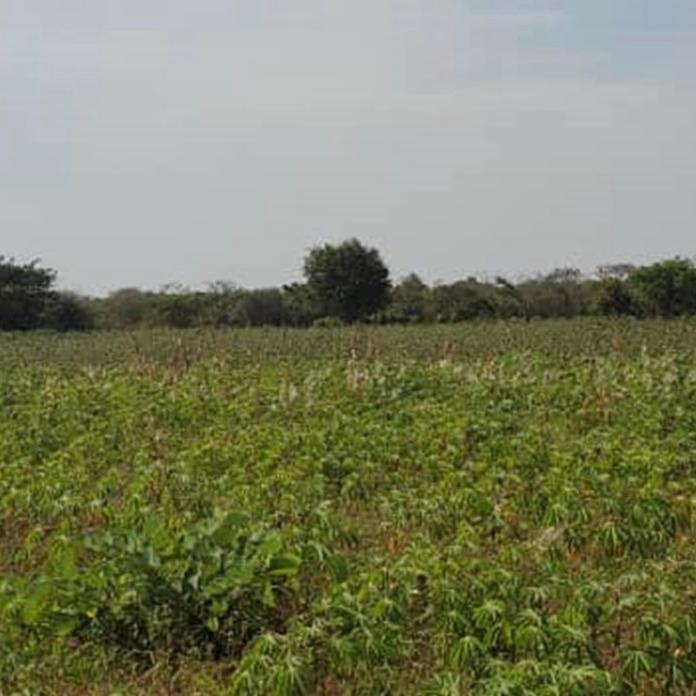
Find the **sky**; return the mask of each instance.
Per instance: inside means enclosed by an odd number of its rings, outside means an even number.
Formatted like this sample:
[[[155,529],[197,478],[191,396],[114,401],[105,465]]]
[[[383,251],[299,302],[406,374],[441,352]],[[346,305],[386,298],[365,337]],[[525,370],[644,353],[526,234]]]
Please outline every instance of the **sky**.
[[[35,258],[58,270],[61,287],[97,295],[128,285],[155,289],[169,282],[201,287],[208,281],[225,280],[252,288],[300,280],[303,255],[314,245],[354,237],[379,249],[395,277],[414,271],[431,283],[474,274],[520,276],[571,264],[589,272],[599,264],[696,255],[696,1],[685,0],[0,0],[0,254],[23,260]]]

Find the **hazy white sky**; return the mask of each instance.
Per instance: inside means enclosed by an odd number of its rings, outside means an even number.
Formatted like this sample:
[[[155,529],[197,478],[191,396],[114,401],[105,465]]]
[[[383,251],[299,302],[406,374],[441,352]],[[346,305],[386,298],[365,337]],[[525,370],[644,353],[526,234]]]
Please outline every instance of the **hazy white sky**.
[[[572,263],[590,271],[597,263],[696,254],[696,0],[0,0],[0,254],[26,259],[37,256],[59,271],[62,286],[98,294],[126,284],[153,287],[176,281],[193,285],[224,278],[250,287],[297,280],[305,251],[316,243],[354,236],[379,247],[396,276],[414,270],[430,281],[478,273],[524,273]]]

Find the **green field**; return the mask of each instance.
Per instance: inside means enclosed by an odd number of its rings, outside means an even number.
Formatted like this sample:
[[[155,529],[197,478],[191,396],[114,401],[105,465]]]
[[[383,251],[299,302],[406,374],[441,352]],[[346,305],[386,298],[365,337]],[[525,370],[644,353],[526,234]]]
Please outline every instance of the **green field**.
[[[694,694],[696,682],[696,321],[603,322],[579,321],[483,323],[456,326],[94,334],[90,336],[0,335],[0,694],[483,694],[490,695]]]

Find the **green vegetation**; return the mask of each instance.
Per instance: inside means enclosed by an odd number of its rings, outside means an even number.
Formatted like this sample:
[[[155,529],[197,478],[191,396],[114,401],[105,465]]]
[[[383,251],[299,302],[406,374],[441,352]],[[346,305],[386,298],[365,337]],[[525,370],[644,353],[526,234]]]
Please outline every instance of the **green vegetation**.
[[[429,286],[415,274],[409,274],[394,285],[378,251],[351,239],[337,245],[319,245],[307,253],[303,267],[305,282],[269,288],[243,289],[223,280],[211,284],[204,290],[193,290],[173,283],[156,292],[131,287],[118,289],[105,298],[87,298],[55,290],[56,273],[33,262],[22,266],[0,256],[0,330],[46,329],[65,332],[92,329],[128,329],[163,328],[186,329],[277,326],[288,327],[334,327],[349,324],[447,324],[482,319],[570,318],[592,316],[647,318],[696,316],[696,265],[689,259],[675,258],[640,267],[622,264],[600,266],[593,276],[585,276],[576,268],[565,268],[514,283],[499,276],[494,282],[473,277]]]
[[[304,270],[309,294],[315,301],[319,314],[326,317],[336,317],[348,323],[367,318],[385,307],[388,301],[390,288],[389,272],[376,249],[367,249],[358,240],[352,239],[337,246],[325,245],[312,249],[304,262]]]
[[[455,326],[116,333],[73,335],[5,334],[0,346],[0,693],[53,694],[692,694],[696,683],[696,544],[694,537],[696,422],[696,325],[693,321],[487,322]]]
[[[24,264],[19,264],[0,255],[0,331],[22,331],[38,329],[47,329],[60,331],[89,329],[92,325],[92,317],[83,301],[69,293],[60,293],[54,290],[56,275],[54,271],[40,267],[36,261]]]

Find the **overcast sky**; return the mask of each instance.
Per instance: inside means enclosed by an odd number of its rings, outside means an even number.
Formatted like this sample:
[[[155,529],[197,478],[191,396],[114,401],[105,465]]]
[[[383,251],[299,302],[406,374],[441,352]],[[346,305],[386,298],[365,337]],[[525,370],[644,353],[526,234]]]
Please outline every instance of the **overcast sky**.
[[[599,263],[696,254],[696,0],[0,0],[0,254],[25,259],[36,257],[60,271],[61,286],[97,294],[128,284],[153,288],[174,281],[196,286],[219,278],[254,287],[298,280],[303,256],[313,244],[355,236],[380,249],[396,276],[414,270],[431,282],[476,273],[516,275],[571,264],[590,271]]]

